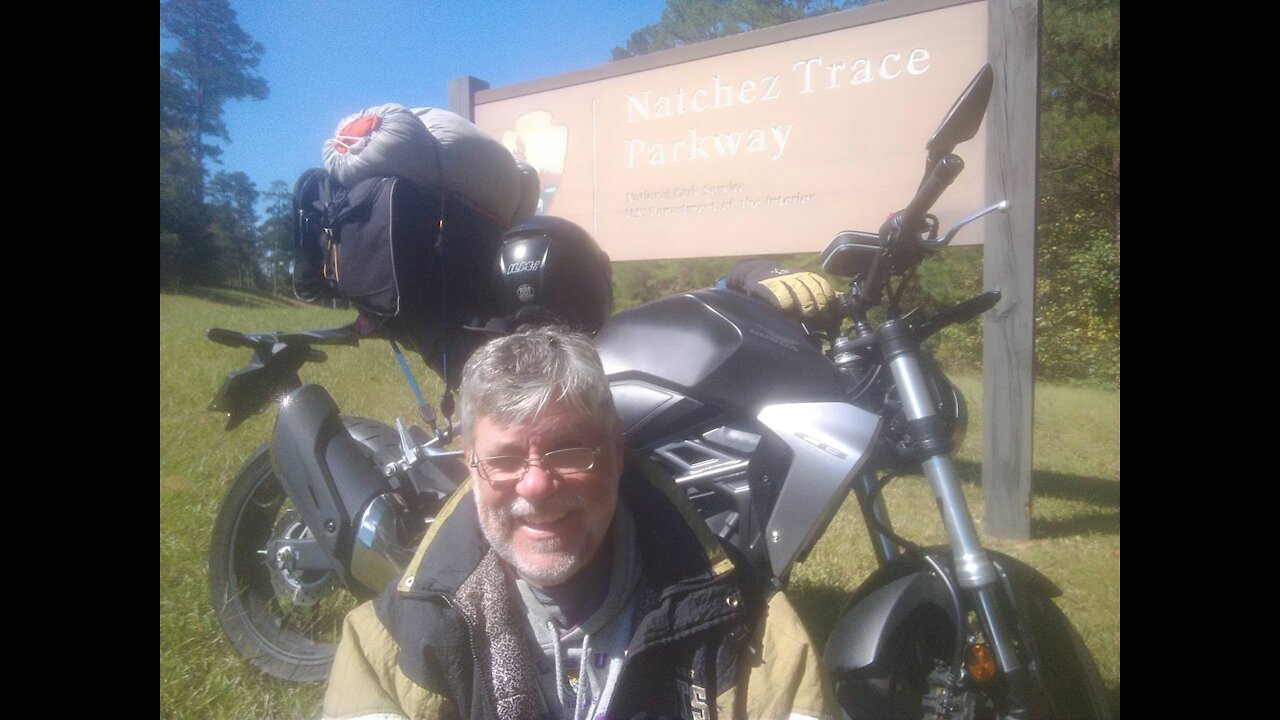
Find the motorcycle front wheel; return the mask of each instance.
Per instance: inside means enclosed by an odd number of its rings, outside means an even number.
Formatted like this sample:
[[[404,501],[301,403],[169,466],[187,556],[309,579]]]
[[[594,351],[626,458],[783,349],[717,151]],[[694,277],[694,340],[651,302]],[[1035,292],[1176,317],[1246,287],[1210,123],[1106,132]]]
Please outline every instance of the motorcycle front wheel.
[[[1004,703],[999,688],[986,689],[967,679],[943,700],[944,688],[954,656],[956,629],[947,614],[931,606],[923,606],[902,625],[903,629],[888,644],[890,651],[872,670],[857,677],[833,678],[842,718],[897,720],[918,720],[922,717],[940,717],[958,720],[996,720]],[[1031,673],[1034,697],[1031,717],[1049,720],[1107,720],[1110,716],[1109,704],[1095,663],[1075,628],[1047,594],[1026,587],[1019,597],[1019,611],[1028,635]]]
[[[1106,720],[1111,717],[1110,706],[1096,663],[1078,631],[1052,600],[1041,592],[1027,592],[1022,596],[1020,611],[1030,630],[1033,677],[1036,681],[1042,716],[1049,718],[1082,718],[1086,720]]]
[[[326,679],[340,638],[343,618],[359,601],[349,592],[337,585],[330,573],[311,571],[289,572],[267,557],[268,542],[277,538],[301,539],[311,535],[286,495],[270,463],[270,445],[259,446],[236,475],[219,510],[212,535],[209,558],[209,579],[214,609],[225,634],[238,654],[264,673],[286,681],[309,682]]]

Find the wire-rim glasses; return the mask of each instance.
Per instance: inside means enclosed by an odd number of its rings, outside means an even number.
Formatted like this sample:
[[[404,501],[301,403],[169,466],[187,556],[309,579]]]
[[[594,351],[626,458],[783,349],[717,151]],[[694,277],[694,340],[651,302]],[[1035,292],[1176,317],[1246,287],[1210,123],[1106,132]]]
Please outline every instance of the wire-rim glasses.
[[[589,471],[594,468],[597,457],[603,448],[598,446],[594,448],[582,447],[566,448],[549,452],[532,458],[518,455],[501,455],[478,459],[473,456],[470,467],[496,490],[508,488],[521,481],[531,465],[535,462],[547,472],[558,476],[562,476]]]

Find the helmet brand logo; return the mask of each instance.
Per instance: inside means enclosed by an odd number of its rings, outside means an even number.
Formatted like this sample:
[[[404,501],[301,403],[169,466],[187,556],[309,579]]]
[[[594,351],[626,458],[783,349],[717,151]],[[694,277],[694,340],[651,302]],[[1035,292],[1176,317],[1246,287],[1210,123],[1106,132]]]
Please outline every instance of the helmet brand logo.
[[[512,263],[507,266],[506,270],[506,274],[513,274],[523,272],[532,272],[538,270],[541,265],[541,260],[532,260]]]
[[[521,284],[517,289],[517,296],[520,301],[527,302],[533,298],[535,294],[533,288],[528,284]]]

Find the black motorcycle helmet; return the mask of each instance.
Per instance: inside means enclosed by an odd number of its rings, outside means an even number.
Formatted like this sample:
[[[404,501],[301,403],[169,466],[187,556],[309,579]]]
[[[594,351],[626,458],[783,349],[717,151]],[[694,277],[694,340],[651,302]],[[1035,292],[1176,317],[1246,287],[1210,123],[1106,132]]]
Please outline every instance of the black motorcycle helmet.
[[[512,227],[503,234],[498,262],[495,269],[494,290],[500,312],[511,330],[522,325],[556,323],[590,334],[597,332],[612,312],[612,272],[609,257],[583,228],[563,218],[539,215]]]

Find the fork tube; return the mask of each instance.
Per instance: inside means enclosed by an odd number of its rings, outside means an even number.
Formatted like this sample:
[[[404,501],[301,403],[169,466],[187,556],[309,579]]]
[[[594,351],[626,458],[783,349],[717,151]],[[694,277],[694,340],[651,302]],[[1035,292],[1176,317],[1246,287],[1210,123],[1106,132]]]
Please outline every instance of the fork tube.
[[[943,431],[941,419],[917,357],[917,342],[911,330],[899,320],[890,320],[880,328],[883,354],[888,361],[908,423],[914,444],[923,460],[922,466],[937,502],[955,558],[957,577],[960,586],[967,589],[987,586],[997,580],[996,571],[980,544],[949,453],[950,438]]]
[[[943,431],[933,398],[917,357],[918,345],[912,331],[898,320],[889,320],[880,329],[884,356],[889,362],[915,445],[923,458],[922,467],[936,499],[952,550],[958,583],[977,597],[978,612],[1001,667],[1011,682],[1013,695],[1024,697],[1022,664],[1011,640],[1016,630],[1007,611],[1008,606],[999,595],[998,574],[980,543],[949,451],[950,440]],[[1021,704],[1018,697],[1014,702],[1015,707]]]
[[[970,589],[988,586],[998,579],[995,569],[981,546],[956,474],[950,454],[936,455],[923,462],[923,470],[930,483],[934,495],[937,500],[942,519],[953,551],[958,581],[962,588]]]

